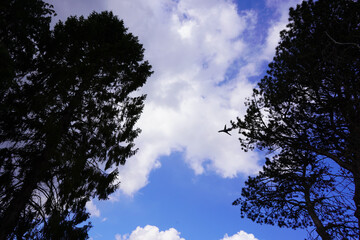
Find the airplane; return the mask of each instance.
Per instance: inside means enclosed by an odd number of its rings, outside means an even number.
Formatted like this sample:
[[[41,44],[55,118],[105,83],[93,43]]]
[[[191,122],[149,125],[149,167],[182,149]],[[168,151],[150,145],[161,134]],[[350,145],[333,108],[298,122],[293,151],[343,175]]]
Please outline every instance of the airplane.
[[[231,128],[226,128],[226,125],[225,125],[223,130],[219,130],[218,132],[223,132],[231,136],[232,135],[228,132],[232,130]]]

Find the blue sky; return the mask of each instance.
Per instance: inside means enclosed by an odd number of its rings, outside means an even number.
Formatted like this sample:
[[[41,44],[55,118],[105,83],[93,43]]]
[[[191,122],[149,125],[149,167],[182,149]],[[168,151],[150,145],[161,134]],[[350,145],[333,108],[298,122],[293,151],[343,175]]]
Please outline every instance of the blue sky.
[[[111,10],[120,18],[134,35],[138,36],[145,49],[145,57],[153,67],[154,73],[140,92],[148,94],[144,111],[137,125],[143,130],[136,143],[140,150],[137,155],[128,160],[125,166],[119,167],[121,185],[119,190],[106,201],[93,200],[87,204],[93,226],[90,235],[92,239],[141,240],[190,240],[194,239],[235,240],[297,240],[304,239],[307,234],[304,230],[281,229],[276,227],[256,224],[246,219],[240,219],[239,208],[230,205],[240,194],[241,188],[248,175],[256,174],[261,167],[263,160],[263,153],[255,152],[242,153],[235,131],[231,137],[217,132],[229,121],[244,114],[246,109],[243,103],[246,97],[250,96],[252,89],[263,75],[275,52],[275,48],[279,40],[279,33],[288,23],[288,8],[296,5],[300,0],[92,0],[51,0],[58,15],[55,20],[62,20],[71,15],[88,15],[93,11]]]

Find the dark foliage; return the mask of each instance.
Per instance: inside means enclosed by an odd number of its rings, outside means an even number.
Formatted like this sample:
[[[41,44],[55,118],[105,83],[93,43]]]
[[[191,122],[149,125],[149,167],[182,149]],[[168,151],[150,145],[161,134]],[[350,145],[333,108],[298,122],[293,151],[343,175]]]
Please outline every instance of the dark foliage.
[[[145,96],[129,96],[143,85],[151,74],[151,67],[143,58],[143,49],[137,38],[127,31],[122,21],[110,12],[93,13],[87,18],[70,17],[64,22],[59,22],[51,31],[49,27],[52,11],[50,6],[41,1],[31,0],[12,1],[8,0],[1,3],[1,31],[0,40],[3,65],[1,71],[5,73],[2,77],[0,108],[1,112],[0,125],[0,239],[85,239],[91,223],[79,225],[88,219],[89,215],[86,211],[85,204],[92,197],[105,199],[116,190],[118,172],[114,167],[125,163],[126,159],[136,153],[133,141],[141,131],[134,126],[142,111]]]
[[[320,0],[315,2],[306,0],[295,9],[291,9],[288,29],[281,32],[281,40],[276,50],[276,54],[265,77],[261,80],[247,104],[248,108],[246,116],[232,123],[233,129],[239,129],[241,146],[246,150],[253,149],[267,150],[276,154],[266,165],[258,177],[250,178],[243,191],[243,198],[234,204],[240,204],[244,215],[256,221],[290,227],[304,227],[314,224],[319,235],[324,239],[340,239],[340,237],[359,238],[360,208],[360,83],[359,75],[360,59],[360,2],[350,0],[338,0],[330,1]],[[331,178],[331,174],[335,173],[334,167],[339,169],[345,179],[352,179],[348,189],[341,194],[344,198],[350,191],[355,209],[348,209],[337,200],[328,205],[329,198],[322,197],[325,192],[337,186],[340,180]],[[297,198],[291,198],[292,194],[300,191],[305,205],[299,206],[292,204]],[[353,223],[353,218],[347,219],[350,210],[355,215],[356,226]],[[305,187],[310,198],[306,200]],[[268,217],[261,217],[264,210]],[[343,216],[344,211],[348,214],[340,218],[335,216]],[[330,217],[320,217],[328,213]],[[336,195],[333,190],[330,195]],[[268,188],[268,184],[275,187]],[[313,208],[316,214],[311,213]],[[268,190],[261,192],[263,188]],[[262,201],[266,199],[271,202]]]
[[[350,201],[353,191],[349,187],[351,183],[349,178],[344,177],[345,173],[336,171],[329,166],[325,165],[323,159],[317,159],[315,155],[303,152],[283,151],[282,153],[266,160],[265,166],[258,176],[252,177],[245,183],[246,187],[242,189],[242,198],[237,199],[233,204],[240,205],[241,215],[261,224],[268,224],[295,229],[300,228],[310,228],[315,227],[319,235],[324,239],[342,239],[345,237],[353,239],[357,236],[357,221],[353,214],[355,209],[354,203]],[[317,234],[310,231],[309,238]]]

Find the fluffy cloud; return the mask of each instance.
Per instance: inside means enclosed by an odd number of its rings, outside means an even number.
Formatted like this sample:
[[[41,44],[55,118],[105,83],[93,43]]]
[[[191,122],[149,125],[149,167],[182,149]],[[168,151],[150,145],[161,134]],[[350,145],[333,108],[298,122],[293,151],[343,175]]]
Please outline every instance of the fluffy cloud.
[[[229,235],[225,234],[224,238],[220,239],[223,240],[257,240],[259,239],[255,238],[253,234],[249,234],[243,231],[241,231],[231,236],[227,236]]]
[[[271,61],[275,52],[275,48],[279,42],[280,38],[279,32],[286,28],[288,21],[288,17],[289,17],[288,13],[290,7],[294,7],[298,4],[302,2],[302,0],[267,0],[266,3],[267,7],[274,9],[279,16],[277,21],[273,21],[270,26],[267,33],[266,43],[264,44],[263,51],[261,58],[266,61]]]
[[[121,191],[130,196],[147,184],[149,173],[154,169],[160,167],[159,157],[168,155],[175,151],[183,151],[186,161],[196,174],[212,171],[225,178],[236,177],[239,173],[252,174],[259,170],[257,154],[253,152],[243,153],[235,136],[231,137],[216,132],[223,128],[224,124],[244,113],[244,101],[251,93],[254,86],[248,79],[259,75],[264,70],[259,67],[272,57],[279,38],[279,31],[284,28],[287,21],[287,10],[279,9],[279,20],[270,24],[265,41],[254,46],[248,37],[256,34],[257,14],[254,10],[239,11],[235,3],[225,0],[160,0],[156,1],[136,0],[107,0],[107,7],[122,18],[131,32],[138,36],[145,49],[145,57],[152,65],[155,72],[142,91],[148,95],[144,111],[138,125],[143,130],[137,142],[140,152],[120,168]]]
[[[86,208],[89,213],[90,213],[91,217],[100,217],[100,211],[93,202],[92,200],[86,203]]]
[[[93,8],[100,10],[110,9],[124,21],[130,32],[138,36],[145,49],[145,57],[152,65],[155,73],[141,91],[148,95],[143,114],[138,125],[144,131],[136,141],[140,151],[120,169],[121,190],[130,196],[147,184],[149,173],[154,169],[160,167],[159,157],[168,155],[175,151],[184,151],[185,160],[197,175],[207,171],[214,171],[222,177],[234,177],[241,173],[246,174],[256,173],[259,168],[257,163],[259,159],[255,152],[245,153],[240,150],[236,136],[230,137],[216,132],[226,123],[244,113],[244,99],[250,95],[254,84],[248,80],[253,76],[260,78],[263,71],[261,67],[272,59],[279,40],[279,31],[285,28],[288,21],[288,8],[297,4],[301,0],[266,0],[267,7],[272,9],[277,18],[269,23],[264,23],[259,20],[257,11],[250,9],[240,12],[233,0],[159,0],[155,1],[139,0],[113,0],[99,1],[91,0],[84,9],[82,4],[74,4],[68,0],[60,1],[50,0],[58,12],[58,17],[63,19],[70,14],[89,14]]]
[[[251,94],[254,83],[249,81],[250,76],[260,78],[263,71],[262,66],[271,60],[279,39],[279,31],[285,28],[288,16],[288,8],[295,5],[300,0],[267,0],[266,4],[277,16],[274,21],[267,23],[260,22],[257,11],[251,9],[240,11],[233,0],[159,0],[155,1],[139,0],[101,0],[101,6],[96,6],[97,9],[110,9],[124,21],[130,32],[138,36],[145,49],[145,57],[151,64],[155,73],[141,91],[148,95],[144,111],[138,125],[143,130],[137,142],[140,152],[119,169],[122,192],[131,195],[146,185],[151,171],[161,166],[159,158],[170,154],[174,151],[183,151],[186,161],[196,174],[212,171],[225,178],[235,177],[239,174],[255,174],[259,168],[257,162],[259,158],[255,152],[241,152],[236,136],[231,137],[216,132],[231,120],[244,113],[244,99]],[[74,4],[68,0],[59,2],[51,0],[59,14],[58,18],[64,18],[70,13],[87,14],[99,3],[91,0],[86,9],[80,9],[80,4]]]
[[[175,229],[171,228],[165,231],[160,231],[158,227],[149,225],[148,225],[143,228],[141,227],[137,227],[130,235],[128,234],[123,235],[117,234],[115,235],[115,239],[118,240],[184,240],[186,239],[180,237],[180,233]]]
[[[139,226],[130,234],[121,235],[116,233],[115,238],[117,240],[184,240],[186,239],[180,237],[180,232],[173,228],[171,228],[165,231],[160,231],[158,227],[149,225],[148,225],[143,228]],[[219,239],[222,240],[257,240],[259,239],[255,238],[253,234],[249,234],[243,231],[241,231],[229,237],[226,233],[224,237],[225,238]]]
[[[100,7],[95,0],[91,0],[86,9],[82,9],[80,4],[74,4],[70,1],[66,0],[60,2],[51,0],[57,10],[60,18],[65,18],[69,13],[89,15],[90,9],[110,9],[122,19],[131,32],[138,36],[145,49],[145,57],[152,65],[155,73],[141,91],[148,95],[143,114],[138,125],[143,131],[136,144],[141,150],[120,169],[121,190],[130,196],[147,184],[149,173],[154,169],[160,167],[159,157],[168,155],[175,151],[183,151],[186,161],[197,175],[207,171],[217,172],[221,177],[236,177],[239,173],[246,174],[256,173],[259,168],[257,153],[245,153],[240,150],[237,138],[216,133],[223,125],[244,112],[244,99],[250,95],[254,84],[247,79],[261,74],[263,64],[271,60],[276,46],[279,40],[279,31],[286,26],[289,6],[294,6],[300,0],[266,0],[267,7],[272,8],[278,16],[274,21],[266,24],[258,21],[256,10],[249,9],[240,12],[235,3],[229,0],[159,0],[155,1],[139,0],[103,0]],[[257,27],[267,25],[265,31],[259,32]]]

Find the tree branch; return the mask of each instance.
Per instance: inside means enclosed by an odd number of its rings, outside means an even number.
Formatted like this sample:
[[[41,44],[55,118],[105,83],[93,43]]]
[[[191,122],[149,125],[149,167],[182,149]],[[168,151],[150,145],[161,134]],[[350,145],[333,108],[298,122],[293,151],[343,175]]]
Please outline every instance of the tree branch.
[[[335,44],[342,45],[352,45],[360,49],[360,44],[354,43],[345,43],[339,42],[337,41],[333,38],[325,31],[325,33]]]

